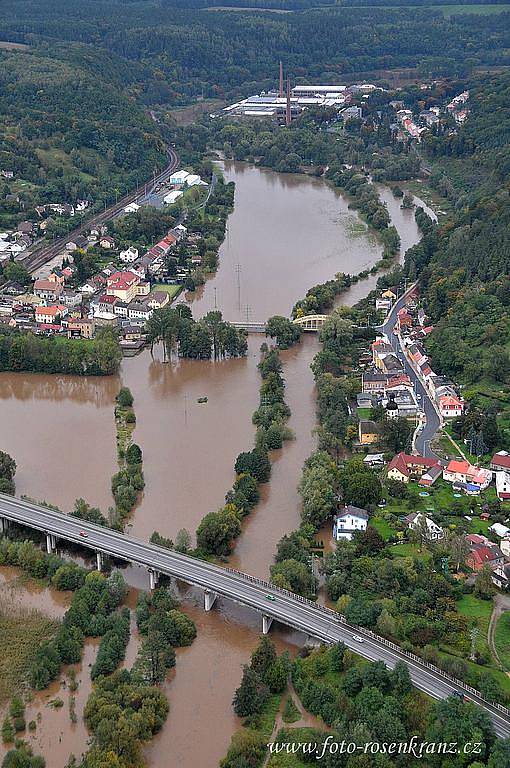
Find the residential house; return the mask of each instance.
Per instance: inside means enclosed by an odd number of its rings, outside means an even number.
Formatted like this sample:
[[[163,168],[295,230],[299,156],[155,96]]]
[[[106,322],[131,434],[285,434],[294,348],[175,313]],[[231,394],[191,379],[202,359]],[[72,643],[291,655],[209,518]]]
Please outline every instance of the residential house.
[[[416,512],[409,515],[405,518],[405,523],[410,530],[416,530],[422,523],[422,519],[424,519],[426,523],[429,541],[437,541],[444,538],[444,530],[431,519],[418,512]]]
[[[342,511],[337,514],[334,519],[333,530],[333,538],[337,541],[344,539],[351,540],[355,531],[365,531],[367,527],[369,516],[368,512],[364,509],[349,505],[344,507]]]
[[[443,469],[443,479],[452,483],[468,494],[474,495],[487,488],[491,481],[492,477],[492,471],[472,465],[466,460],[451,460],[447,467]]]
[[[362,373],[362,390],[366,393],[372,393],[383,392],[389,380],[389,375],[379,372]]]
[[[65,281],[65,276],[60,268],[54,268],[47,278],[50,282],[58,283],[63,286]]]
[[[495,523],[489,526],[488,530],[496,536],[501,539],[507,537],[510,533],[510,528],[500,523]]]
[[[373,363],[379,370],[383,370],[383,361],[385,357],[390,354],[394,354],[393,348],[389,342],[381,338],[379,338],[372,342],[371,346]]]
[[[115,248],[115,242],[113,238],[111,236],[107,235],[102,235],[99,241],[99,244],[101,248],[110,250]]]
[[[492,580],[495,585],[500,589],[506,591],[510,588],[510,563],[505,563],[503,564],[497,564],[492,571]]]
[[[112,274],[107,280],[107,288],[106,293],[113,296],[117,296],[119,299],[128,303],[132,301],[137,294],[137,287],[140,282],[140,278],[131,271],[119,271]]]
[[[169,295],[167,291],[152,291],[148,296],[146,301],[148,308],[155,310],[160,309],[169,304]]]
[[[87,238],[80,235],[66,243],[66,250],[70,252],[78,249],[85,250],[89,247],[89,242]]]
[[[131,203],[130,203],[124,208],[124,212],[128,214],[137,212],[140,208],[140,207],[141,206],[134,202]]]
[[[41,324],[56,324],[59,318],[61,318],[67,314],[67,308],[63,305],[53,305],[51,306],[40,306],[35,309],[35,322]]]
[[[490,469],[495,471],[502,470],[510,471],[510,454],[505,451],[499,451],[493,455],[490,464]]]
[[[127,263],[132,263],[136,261],[139,255],[139,250],[131,245],[129,248],[120,252],[119,257],[120,261]]]
[[[391,353],[384,356],[381,361],[381,370],[386,373],[394,375],[403,371],[403,368],[401,363],[396,355]]]
[[[492,569],[499,565],[503,565],[505,561],[503,554],[498,546],[483,537],[480,537],[486,540],[479,543],[473,543],[469,542],[470,536],[465,537],[470,544],[470,550],[466,558],[466,563],[473,571],[477,572],[481,570],[485,565],[489,565]]]
[[[68,338],[82,338],[89,339],[93,338],[95,330],[95,323],[93,319],[87,318],[76,318],[67,322],[67,332]]]
[[[392,459],[387,468],[387,476],[389,479],[396,480],[400,482],[407,483],[411,480],[419,480],[429,471],[437,467],[441,469],[438,461],[435,459],[418,455],[413,455],[400,452]]]
[[[359,441],[360,445],[370,445],[378,442],[380,438],[380,428],[374,421],[359,421],[358,431]]]
[[[34,294],[42,299],[50,301],[56,301],[59,297],[63,290],[62,284],[48,279],[40,279],[35,281],[34,286]]]
[[[145,321],[149,320],[153,313],[153,309],[148,306],[146,302],[140,302],[134,301],[129,304],[128,309],[128,317],[130,321],[135,321],[137,320],[147,322]]]
[[[445,394],[441,394],[438,399],[439,410],[443,418],[454,418],[462,415],[464,408],[464,401],[451,391],[450,393]]]
[[[506,470],[495,471],[495,478],[496,490],[498,498],[502,501],[510,500],[510,471]]]
[[[73,289],[69,288],[64,288],[61,294],[60,293],[59,301],[67,307],[75,307],[80,305],[82,301],[82,295],[77,291]]]
[[[117,316],[127,318],[128,314],[128,310],[129,304],[120,300],[117,300],[113,308],[114,312]]]
[[[506,559],[510,559],[510,536],[505,536],[500,542],[499,546]]]

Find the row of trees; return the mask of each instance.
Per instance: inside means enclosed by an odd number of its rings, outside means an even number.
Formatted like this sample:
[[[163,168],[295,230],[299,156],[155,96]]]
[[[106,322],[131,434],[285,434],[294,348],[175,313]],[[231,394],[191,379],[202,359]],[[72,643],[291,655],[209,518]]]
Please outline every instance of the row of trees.
[[[2,326],[0,330],[0,371],[52,373],[80,375],[109,375],[117,373],[120,367],[122,356],[117,335],[112,329],[107,328],[99,329],[93,340],[63,338],[58,336],[46,337],[19,331]]]
[[[15,487],[14,477],[16,472],[16,462],[9,454],[3,451],[0,451],[0,492],[5,494],[14,495]]]

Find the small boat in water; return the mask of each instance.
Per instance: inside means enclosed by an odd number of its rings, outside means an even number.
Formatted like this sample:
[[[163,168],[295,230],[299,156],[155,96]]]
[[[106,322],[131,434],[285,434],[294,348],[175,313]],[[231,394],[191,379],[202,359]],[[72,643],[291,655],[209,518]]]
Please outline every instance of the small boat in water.
[[[197,403],[207,403],[208,401],[208,397],[206,396],[204,396],[197,399]]]

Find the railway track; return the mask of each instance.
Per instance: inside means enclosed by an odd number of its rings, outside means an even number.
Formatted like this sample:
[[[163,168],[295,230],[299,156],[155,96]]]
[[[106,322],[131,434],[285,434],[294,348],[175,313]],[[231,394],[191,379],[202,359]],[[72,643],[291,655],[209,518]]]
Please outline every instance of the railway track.
[[[145,184],[141,184],[137,189],[121,198],[112,206],[88,219],[75,229],[50,244],[37,247],[18,261],[32,273],[59,254],[72,239],[93,227],[103,225],[119,214],[129,203],[137,201],[144,193]],[[151,189],[167,180],[177,167],[179,160],[177,153],[172,148],[168,148],[168,165],[150,181]]]

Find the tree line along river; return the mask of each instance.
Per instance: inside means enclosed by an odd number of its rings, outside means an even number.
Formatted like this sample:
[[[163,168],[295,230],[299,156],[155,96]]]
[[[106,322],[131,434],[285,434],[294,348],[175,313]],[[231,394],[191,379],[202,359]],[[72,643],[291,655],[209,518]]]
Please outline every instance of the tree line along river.
[[[68,511],[78,496],[106,511],[112,502],[109,480],[116,470],[114,399],[121,385],[129,386],[134,395],[137,420],[135,439],[143,449],[146,487],[127,530],[137,537],[148,539],[154,530],[172,538],[183,527],[193,533],[203,515],[223,505],[225,493],[232,486],[234,457],[253,445],[254,431],[250,416],[257,406],[260,381],[257,366],[262,335],[252,335],[246,359],[211,361],[176,360],[165,365],[157,350],[124,360],[119,377],[87,379],[27,374],[0,374],[0,447],[10,453],[18,462],[17,493],[50,502]],[[312,286],[332,278],[337,271],[356,273],[375,264],[383,250],[339,192],[323,180],[262,170],[243,163],[225,163],[225,178],[236,183],[235,208],[228,221],[227,237],[221,248],[218,272],[194,296],[186,296],[196,318],[217,306],[227,320],[263,321],[273,314],[289,314],[294,303]],[[177,666],[164,685],[171,706],[167,723],[146,750],[149,765],[213,768],[226,752],[232,734],[239,725],[230,704],[241,675],[241,664],[246,662],[258,639],[258,618],[243,608],[225,602],[206,615],[199,606],[200,596],[186,588],[184,607],[197,624],[198,636],[192,646],[177,651]],[[319,346],[315,336],[305,336],[297,347],[282,353],[286,383],[286,400],[293,412],[289,424],[296,438],[274,454],[271,481],[262,488],[261,501],[244,523],[231,565],[266,579],[277,542],[283,534],[297,527],[299,518],[298,484],[303,463],[314,447],[315,401],[310,363]],[[49,757],[52,768],[63,768],[71,751],[79,755],[86,747],[87,734],[80,717],[91,686],[87,666],[93,662],[98,644],[88,641],[78,675],[81,683],[76,695],[77,725],[70,724],[67,706],[57,710],[46,705],[57,694],[66,698],[58,684],[34,698],[27,711],[27,720],[43,715],[34,738],[34,750]],[[378,188],[402,239],[401,254],[420,238],[413,211],[404,211],[387,187]],[[12,595],[22,590],[24,602],[58,617],[62,611],[62,596],[48,589],[29,591],[2,586]],[[342,304],[354,303],[374,287],[377,277],[371,277],[342,296]],[[299,639],[291,630],[276,629],[273,635],[280,646],[296,647]],[[146,575],[132,567],[125,575],[132,587],[147,588]],[[127,665],[134,656],[138,640],[135,630],[127,650]],[[3,580],[14,579],[13,572],[0,569]],[[200,405],[196,400],[205,395],[209,401]]]

